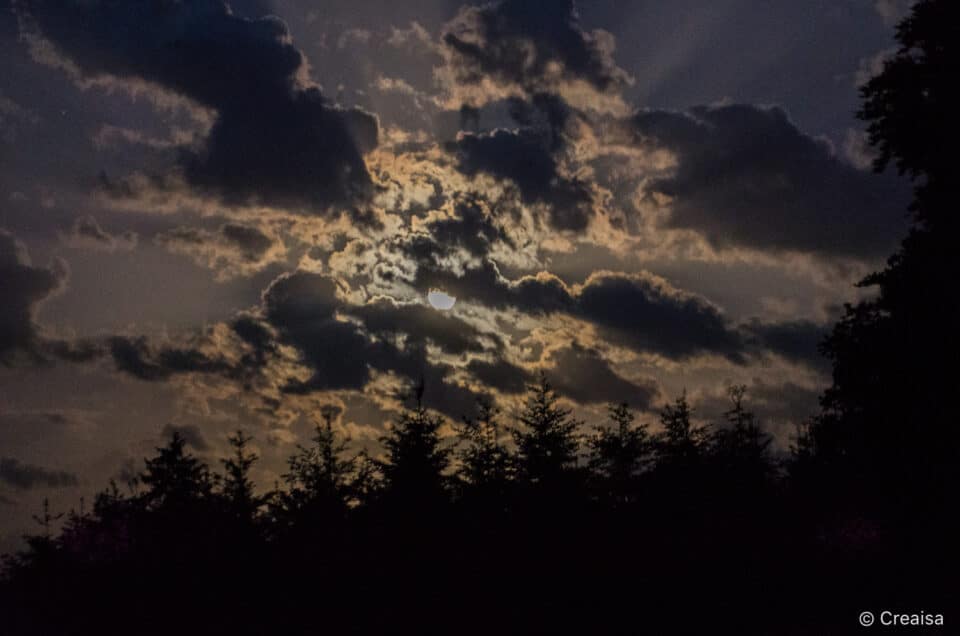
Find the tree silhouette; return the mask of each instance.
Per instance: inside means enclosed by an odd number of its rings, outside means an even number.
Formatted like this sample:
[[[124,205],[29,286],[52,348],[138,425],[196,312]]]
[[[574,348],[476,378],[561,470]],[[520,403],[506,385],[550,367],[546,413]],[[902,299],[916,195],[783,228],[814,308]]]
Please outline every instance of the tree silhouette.
[[[439,431],[444,422],[442,417],[431,414],[422,402],[423,388],[422,384],[417,388],[416,405],[402,412],[388,432],[380,440],[386,452],[386,458],[378,464],[383,477],[383,496],[391,505],[406,501],[408,505],[434,507],[447,498],[447,478],[445,474],[450,462],[450,449],[442,447]]]
[[[722,468],[732,480],[736,488],[755,487],[763,485],[772,475],[774,469],[769,450],[772,438],[764,432],[757,422],[755,414],[746,409],[744,402],[747,389],[746,385],[734,385],[728,387],[727,392],[731,407],[724,413],[725,426],[718,430],[714,438],[714,452]]]
[[[634,425],[635,417],[628,404],[624,402],[608,406],[608,412],[611,425],[600,426],[595,436],[588,441],[591,451],[589,465],[598,477],[602,496],[610,500],[615,505],[623,505],[631,503],[635,498],[637,477],[649,465],[653,448],[653,443],[646,424]]]
[[[147,489],[143,496],[149,505],[156,507],[174,507],[196,503],[211,496],[213,488],[213,480],[208,467],[195,457],[186,452],[186,440],[179,432],[175,432],[167,446],[156,449],[159,453],[156,457],[145,460],[145,469],[140,479]]]
[[[224,467],[225,473],[222,482],[221,490],[230,511],[237,519],[245,523],[253,522],[263,500],[255,494],[255,486],[249,475],[251,468],[260,457],[255,453],[248,451],[248,445],[253,438],[247,435],[242,430],[238,430],[227,438],[233,450],[233,454],[230,458],[220,460]]]
[[[693,413],[684,391],[676,398],[674,404],[665,404],[660,413],[660,420],[663,430],[656,438],[659,465],[670,467],[686,467],[699,460],[704,452],[708,437],[706,429],[694,426],[691,419]]]
[[[49,498],[44,498],[42,504],[42,513],[39,515],[32,515],[33,520],[44,530],[42,536],[45,540],[50,541],[52,537],[52,530],[53,524],[64,516],[63,512],[54,514],[50,512]]]
[[[505,503],[513,476],[514,468],[511,455],[501,439],[502,430],[497,419],[501,411],[488,399],[479,399],[478,404],[478,415],[473,418],[465,418],[458,432],[462,446],[458,453],[461,463],[458,473],[467,497],[472,497],[481,501],[501,506]]]
[[[570,417],[571,411],[559,405],[559,397],[549,384],[545,375],[541,373],[538,381],[527,388],[527,396],[520,411],[516,416],[520,426],[512,432],[517,449],[517,461],[520,475],[529,485],[551,487],[566,481],[575,467],[580,444],[576,432],[581,423]]]
[[[354,471],[355,459],[344,458],[349,440],[338,440],[332,425],[338,411],[327,408],[322,410],[323,424],[315,423],[311,446],[297,445],[295,454],[288,459],[288,471],[282,476],[287,489],[276,494],[275,513],[289,524],[302,524],[309,528],[332,524],[344,518],[350,498],[349,488],[351,475]]]
[[[960,356],[960,297],[951,292],[960,270],[955,252],[957,186],[954,155],[958,134],[955,115],[958,98],[955,76],[960,56],[956,28],[960,15],[957,3],[939,0],[919,1],[897,29],[898,52],[884,64],[883,71],[862,88],[864,103],[859,116],[867,122],[870,141],[879,153],[875,168],[880,171],[892,162],[915,182],[914,227],[883,270],[867,277],[859,286],[877,290],[874,298],[845,307],[845,314],[821,348],[833,363],[832,386],[823,394],[821,413],[811,426],[805,443],[814,450],[798,460],[818,468],[804,473],[820,483],[826,496],[873,506],[878,515],[923,504],[930,509],[942,509],[942,502],[960,482],[960,431],[944,398],[955,393],[955,382],[949,370]]]

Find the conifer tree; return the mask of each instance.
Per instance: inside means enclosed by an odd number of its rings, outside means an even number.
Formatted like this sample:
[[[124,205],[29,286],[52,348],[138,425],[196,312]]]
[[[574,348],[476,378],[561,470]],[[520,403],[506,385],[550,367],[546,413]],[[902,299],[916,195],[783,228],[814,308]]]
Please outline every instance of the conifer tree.
[[[315,424],[312,445],[305,447],[298,444],[296,453],[288,459],[288,471],[282,477],[288,488],[278,496],[282,515],[290,521],[297,519],[311,523],[321,523],[341,517],[347,509],[349,479],[354,467],[354,459],[344,459],[349,440],[337,438],[332,425],[338,412],[336,408],[326,407],[320,412],[324,422]]]
[[[634,498],[636,478],[647,466],[652,450],[652,441],[645,423],[634,425],[635,417],[628,404],[625,402],[608,406],[609,425],[600,425],[595,436],[589,440],[590,454],[589,466],[599,479],[602,494],[616,505],[629,503]]]
[[[744,402],[747,389],[746,385],[734,385],[727,388],[730,407],[724,414],[725,426],[719,429],[714,439],[714,451],[723,468],[742,485],[744,481],[756,483],[769,477],[773,470],[773,464],[768,450],[772,440],[762,429],[757,422],[755,414],[747,409]]]
[[[250,522],[254,520],[262,500],[255,493],[255,486],[249,476],[251,468],[259,458],[257,454],[248,450],[248,444],[254,439],[239,429],[227,438],[234,452],[230,458],[220,460],[226,470],[222,480],[222,493],[225,499],[229,510],[236,518],[244,522]]]
[[[502,506],[513,474],[512,456],[500,438],[502,430],[498,421],[500,410],[487,399],[480,399],[478,403],[478,415],[474,418],[464,418],[464,422],[458,431],[460,440],[463,445],[458,454],[461,461],[458,475],[465,486],[466,493],[482,500],[491,501],[499,500]]]
[[[447,478],[444,474],[450,463],[450,449],[442,447],[439,432],[444,420],[439,416],[431,414],[423,404],[422,397],[424,388],[422,384],[416,388],[416,406],[402,412],[387,434],[379,438],[386,451],[386,458],[378,464],[384,480],[384,494],[391,503],[405,502],[412,505],[434,505],[446,499]]]
[[[571,410],[559,406],[559,398],[542,372],[538,381],[528,387],[528,395],[517,418],[521,426],[512,432],[516,443],[518,468],[523,479],[530,484],[538,485],[554,484],[568,476],[571,470],[575,468],[580,444],[577,433],[580,422],[571,417]]]
[[[657,437],[658,460],[660,465],[688,466],[701,457],[707,441],[707,432],[702,428],[694,426],[691,419],[693,413],[686,396],[685,390],[675,400],[673,404],[666,404],[661,411],[660,419],[663,430]]]
[[[167,446],[158,448],[158,456],[146,460],[146,467],[140,479],[147,489],[143,496],[148,504],[153,507],[177,506],[195,503],[208,498],[212,494],[213,482],[208,466],[186,451],[186,440],[179,432],[175,432]]]

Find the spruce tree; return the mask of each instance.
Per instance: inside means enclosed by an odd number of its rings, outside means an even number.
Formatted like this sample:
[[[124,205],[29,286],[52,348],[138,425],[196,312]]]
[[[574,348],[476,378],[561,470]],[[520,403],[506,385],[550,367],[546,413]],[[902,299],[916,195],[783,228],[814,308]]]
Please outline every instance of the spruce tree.
[[[348,492],[349,480],[354,468],[354,459],[344,457],[349,440],[339,439],[333,429],[333,421],[338,411],[330,408],[324,408],[321,412],[323,423],[316,422],[310,446],[297,445],[295,454],[288,459],[288,471],[282,476],[287,488],[278,494],[278,515],[286,519],[287,523],[305,522],[309,525],[320,524],[342,518],[346,511],[349,497]]]
[[[748,485],[759,485],[773,474],[773,462],[768,449],[773,439],[762,430],[754,413],[748,410],[745,405],[745,397],[747,389],[746,385],[734,385],[727,388],[730,407],[724,414],[724,426],[719,429],[714,438],[714,452],[723,469],[741,487]]]
[[[444,421],[440,416],[431,414],[422,402],[423,386],[417,387],[416,406],[403,411],[388,432],[380,440],[386,451],[386,458],[378,464],[383,477],[383,494],[389,503],[432,506],[443,502],[447,495],[447,478],[444,474],[450,463],[450,450],[442,446],[439,431]]]
[[[498,421],[500,410],[487,399],[480,399],[478,403],[478,415],[474,418],[466,418],[457,432],[462,446],[458,454],[461,463],[458,473],[467,497],[503,506],[514,470],[511,454],[501,439],[502,430]]]
[[[635,417],[628,404],[625,402],[608,406],[609,425],[600,425],[595,436],[589,440],[590,454],[589,466],[598,478],[602,496],[616,505],[629,504],[635,498],[637,477],[647,466],[652,450],[652,441],[645,423],[634,425]]]
[[[209,498],[212,493],[214,481],[207,466],[198,459],[186,451],[186,440],[179,432],[175,432],[167,446],[157,448],[158,456],[145,460],[146,466],[140,478],[146,489],[143,497],[150,506],[156,508],[173,507],[196,503]]]
[[[566,480],[576,466],[580,444],[577,433],[581,422],[571,417],[571,411],[560,406],[559,398],[542,372],[538,381],[528,387],[528,395],[517,417],[520,426],[512,432],[517,449],[517,459],[520,475],[528,484],[546,486]]]
[[[227,438],[234,452],[230,458],[220,460],[224,467],[225,473],[223,477],[221,491],[230,512],[234,517],[243,522],[248,523],[254,520],[262,501],[255,493],[255,486],[249,476],[251,468],[259,458],[257,454],[248,450],[248,445],[253,438],[247,435],[242,430],[238,430]]]
[[[656,438],[656,444],[658,452],[658,463],[662,466],[689,466],[701,458],[707,441],[707,432],[704,428],[694,426],[691,419],[693,413],[686,396],[685,390],[675,400],[673,404],[666,404],[661,411],[660,419],[663,430]]]

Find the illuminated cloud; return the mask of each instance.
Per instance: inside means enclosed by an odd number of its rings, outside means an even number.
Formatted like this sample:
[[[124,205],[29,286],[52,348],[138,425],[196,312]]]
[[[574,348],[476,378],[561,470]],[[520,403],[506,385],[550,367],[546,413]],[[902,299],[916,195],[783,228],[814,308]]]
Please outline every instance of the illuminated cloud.
[[[216,271],[218,280],[226,280],[235,276],[248,276],[262,270],[267,265],[284,259],[286,252],[283,242],[256,227],[237,223],[227,223],[214,230],[207,230],[188,226],[180,227],[158,234],[155,238],[156,243],[165,247],[171,251],[189,256],[197,263]]]
[[[599,29],[590,31],[583,29],[573,2],[506,0],[481,6],[465,6],[444,28],[442,36],[448,64],[438,70],[438,76],[446,84],[451,106],[481,106],[489,100],[512,96],[528,96],[540,92],[558,93],[580,106],[602,110],[621,105],[618,93],[633,80],[613,61],[614,39],[608,32]]]

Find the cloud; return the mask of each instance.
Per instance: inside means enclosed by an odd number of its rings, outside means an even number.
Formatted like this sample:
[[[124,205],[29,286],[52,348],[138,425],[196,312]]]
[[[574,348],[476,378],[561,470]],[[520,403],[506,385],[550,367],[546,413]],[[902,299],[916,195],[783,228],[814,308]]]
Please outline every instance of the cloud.
[[[529,384],[534,380],[534,376],[528,371],[501,358],[497,358],[493,362],[480,359],[473,359],[467,364],[466,368],[474,377],[485,385],[508,394],[518,394],[524,392]]]
[[[15,143],[20,133],[23,129],[35,126],[40,122],[39,116],[31,110],[22,106],[8,97],[0,89],[0,141],[9,144]]]
[[[161,436],[166,439],[171,437],[175,434],[179,434],[189,446],[200,452],[206,451],[210,448],[209,444],[198,427],[194,425],[184,425],[180,426],[171,424],[166,424],[161,431]]]
[[[469,352],[479,352],[484,350],[480,340],[482,334],[478,329],[460,319],[422,304],[414,303],[399,303],[389,298],[378,298],[360,307],[344,307],[345,313],[361,318],[367,331],[387,340],[391,334],[403,334],[417,342],[430,342],[448,353],[459,355]]]
[[[437,72],[451,94],[451,101],[478,107],[491,98],[547,92],[564,95],[568,100],[577,99],[586,107],[599,108],[610,101],[616,101],[618,92],[633,81],[613,60],[614,37],[604,30],[588,31],[582,28],[572,0],[508,0],[481,6],[466,6],[443,28],[442,37],[447,64]]]
[[[699,231],[714,247],[744,246],[764,250],[809,252],[833,256],[877,256],[888,252],[903,232],[908,190],[890,178],[864,173],[837,158],[829,142],[803,134],[780,108],[737,104],[696,107],[687,112],[641,110],[631,120],[639,143],[667,149],[678,157],[678,166],[672,175],[654,180],[648,190],[671,197],[669,226]]]
[[[69,272],[66,262],[61,259],[54,260],[46,267],[36,267],[32,265],[25,245],[5,230],[0,230],[0,305],[4,306],[0,314],[0,364],[11,365],[15,358],[23,357],[37,361],[43,359],[44,339],[34,319],[37,307],[42,302],[65,288]]]
[[[800,362],[819,369],[829,368],[829,360],[819,352],[819,346],[830,332],[832,326],[819,324],[809,321],[792,321],[777,323],[766,323],[754,321],[744,326],[744,330],[749,338],[757,345],[795,362]]]
[[[16,4],[22,30],[30,41],[54,49],[54,61],[83,80],[132,86],[157,87],[216,113],[202,148],[180,147],[179,168],[189,185],[213,193],[229,203],[254,202],[320,211],[336,205],[348,205],[370,194],[371,182],[361,154],[377,145],[378,125],[374,117],[359,109],[343,109],[331,103],[307,78],[307,65],[301,52],[294,47],[286,24],[273,16],[251,19],[232,14],[225,2],[214,0],[168,3],[133,0],[129,2],[24,0]]]
[[[289,393],[301,394],[324,390],[362,390],[371,380],[373,371],[396,374],[410,383],[423,379],[429,388],[425,398],[426,405],[456,417],[472,412],[477,395],[449,380],[451,368],[447,365],[430,361],[426,348],[426,341],[434,342],[444,349],[460,352],[478,348],[470,340],[471,328],[455,318],[443,316],[434,317],[426,313],[430,309],[409,305],[401,305],[387,299],[379,299],[367,306],[351,306],[339,299],[337,282],[325,275],[302,271],[280,276],[264,293],[262,305],[264,317],[277,334],[280,342],[296,348],[310,373],[308,379],[290,378],[282,389]],[[339,319],[337,313],[359,317],[361,324]],[[407,338],[403,343],[389,337],[391,333],[403,333]],[[436,326],[437,331],[431,332],[428,325]],[[457,334],[456,329],[469,331]]]
[[[111,252],[118,250],[132,250],[137,246],[138,236],[134,231],[128,231],[118,236],[110,233],[103,229],[92,215],[76,217],[68,235],[62,237],[63,242],[71,247],[79,249],[90,249]]]
[[[570,346],[552,352],[548,359],[553,363],[553,367],[546,370],[547,377],[559,393],[580,403],[606,403],[626,401],[634,408],[646,410],[651,407],[659,396],[659,387],[654,380],[646,380],[641,383],[632,382],[618,375],[597,350],[585,347],[574,341]]]
[[[418,261],[436,260],[448,257],[458,249],[466,251],[470,256],[479,258],[488,255],[495,243],[502,243],[510,247],[516,247],[502,224],[497,223],[483,197],[474,193],[466,194],[457,193],[453,209],[453,215],[449,216],[431,218],[399,239],[399,244],[402,251]]]
[[[546,272],[511,280],[505,279],[491,260],[485,260],[480,266],[468,269],[461,275],[423,264],[418,269],[416,283],[421,290],[437,286],[460,299],[499,309],[511,307],[533,315],[561,313],[593,323],[608,341],[642,352],[650,352],[681,359],[707,353],[717,354],[742,363],[743,343],[739,334],[717,307],[700,297],[672,287],[667,281],[646,272],[631,274],[602,271],[592,273],[582,285],[570,287],[557,277]]]
[[[79,484],[79,480],[75,474],[59,470],[51,470],[40,466],[24,463],[16,459],[8,457],[0,457],[0,481],[21,490],[27,490],[39,487],[57,488],[75,486]]]
[[[874,5],[876,11],[881,17],[886,25],[891,26],[896,24],[909,10],[916,0],[875,0]]]
[[[158,234],[155,238],[156,243],[165,247],[172,252],[189,256],[199,265],[207,267],[216,271],[218,280],[223,281],[238,276],[249,276],[258,272],[271,263],[282,260],[286,255],[286,250],[282,241],[257,227],[238,223],[227,223],[214,230],[209,230],[193,227],[180,227]]]
[[[189,373],[216,373],[230,376],[235,368],[221,356],[208,354],[196,348],[186,347],[152,346],[144,336],[133,338],[122,336],[113,336],[108,339],[109,352],[117,369],[144,381],[158,381],[165,380],[176,374]]]
[[[559,230],[581,231],[587,226],[591,213],[592,196],[588,184],[575,178],[562,175],[545,135],[527,128],[512,131],[500,129],[480,134],[461,134],[455,142],[448,143],[447,148],[455,155],[458,170],[469,176],[484,173],[500,179],[507,179],[516,185],[523,201],[528,204],[540,203],[547,206],[552,225]]]
[[[664,280],[649,273],[625,274],[609,272],[596,272],[589,277],[577,294],[577,315],[599,326],[601,332],[609,341],[625,345],[637,351],[649,351],[680,359],[704,353],[713,353],[725,356],[736,362],[742,362],[740,338],[719,309],[701,297],[676,289]]]

